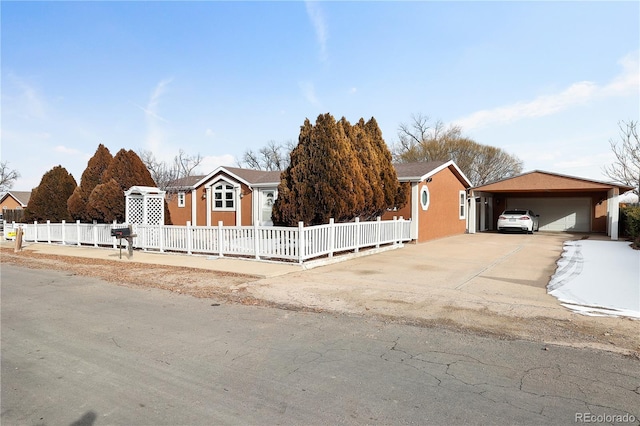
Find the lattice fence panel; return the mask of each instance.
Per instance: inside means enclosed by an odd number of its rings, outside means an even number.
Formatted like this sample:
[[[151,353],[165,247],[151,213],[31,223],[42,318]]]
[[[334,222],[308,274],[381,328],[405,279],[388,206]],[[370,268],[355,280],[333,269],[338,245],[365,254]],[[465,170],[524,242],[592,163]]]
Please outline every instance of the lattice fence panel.
[[[126,222],[130,224],[144,224],[144,219],[143,196],[127,196],[127,213]]]
[[[154,197],[145,197],[146,201],[147,225],[164,225],[164,203],[162,198]]]

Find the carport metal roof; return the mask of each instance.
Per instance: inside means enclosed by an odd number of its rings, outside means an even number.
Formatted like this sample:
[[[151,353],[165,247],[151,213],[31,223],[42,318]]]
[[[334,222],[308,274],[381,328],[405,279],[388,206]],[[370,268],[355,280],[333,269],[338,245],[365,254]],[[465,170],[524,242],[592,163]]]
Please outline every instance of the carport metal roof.
[[[572,176],[538,170],[534,170],[517,176],[507,178],[473,188],[472,190],[478,192],[489,192],[493,193],[506,192],[576,192],[587,191],[591,192],[600,191],[608,191],[617,187],[621,193],[634,188],[624,185],[604,182]]]

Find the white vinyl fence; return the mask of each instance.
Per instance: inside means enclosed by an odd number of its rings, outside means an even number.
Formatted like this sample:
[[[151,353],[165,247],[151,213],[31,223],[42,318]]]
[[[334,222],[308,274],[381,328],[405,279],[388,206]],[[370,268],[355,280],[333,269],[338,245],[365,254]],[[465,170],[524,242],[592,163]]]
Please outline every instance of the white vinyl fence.
[[[357,252],[363,248],[392,244],[399,245],[410,239],[410,221],[401,218],[382,222],[379,217],[376,221],[365,222],[335,223],[332,218],[329,224],[313,226],[305,226],[301,223],[296,227],[258,226],[223,226],[221,221],[217,226],[170,226],[132,225],[134,234],[133,247],[147,251],[172,252],[181,252],[189,254],[207,254],[219,256],[237,256],[261,259],[295,261],[301,263],[307,260],[324,256],[332,257],[335,253],[348,252]],[[70,245],[91,245],[97,247],[118,247],[119,240],[111,236],[111,229],[126,226],[122,224],[101,224],[63,223],[5,224],[5,234],[17,226],[22,226],[24,234],[24,241],[55,243]]]

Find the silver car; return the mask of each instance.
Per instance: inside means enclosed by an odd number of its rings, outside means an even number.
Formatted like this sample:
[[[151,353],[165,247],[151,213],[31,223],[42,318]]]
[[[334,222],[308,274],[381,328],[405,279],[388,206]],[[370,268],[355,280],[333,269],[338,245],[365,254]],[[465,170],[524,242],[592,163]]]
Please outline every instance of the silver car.
[[[497,223],[497,229],[502,232],[509,230],[514,231],[523,231],[531,234],[535,231],[539,231],[539,215],[537,215],[530,210],[514,209],[510,209],[504,211],[499,217]]]

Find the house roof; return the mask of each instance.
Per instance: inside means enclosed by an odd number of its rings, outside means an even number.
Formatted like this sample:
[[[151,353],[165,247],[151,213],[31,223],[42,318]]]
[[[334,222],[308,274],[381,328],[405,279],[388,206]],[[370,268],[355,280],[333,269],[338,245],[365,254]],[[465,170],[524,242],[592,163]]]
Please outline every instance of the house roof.
[[[419,182],[424,180],[447,168],[449,168],[467,188],[471,186],[470,181],[453,161],[443,162],[445,161],[432,161],[428,162],[420,162],[400,163],[394,164],[399,181],[412,182]]]
[[[0,202],[4,201],[9,195],[13,198],[24,207],[27,206],[31,196],[31,191],[8,191],[1,194],[0,198]]]
[[[170,185],[170,189],[192,189],[200,186],[218,174],[223,173],[228,175],[250,186],[275,185],[279,185],[281,171],[269,171],[248,169],[224,166],[220,166],[207,175],[195,175],[178,179]]]
[[[506,192],[543,191],[547,192],[560,191],[603,191],[618,187],[622,191],[627,191],[634,188],[624,185],[607,182],[550,172],[539,170],[535,170],[515,176],[502,179],[473,188],[472,189],[477,191],[494,192]]]
[[[220,173],[226,174],[244,183],[249,186],[255,186],[278,185],[280,182],[281,171],[267,171],[224,166],[220,166],[207,175],[195,175],[178,179],[171,184],[169,188],[173,190],[185,190],[197,188],[205,183]],[[394,165],[399,180],[408,182],[415,181],[420,182],[446,168],[450,168],[455,175],[468,187],[471,185],[469,180],[453,161],[433,161],[425,162],[398,163]]]

